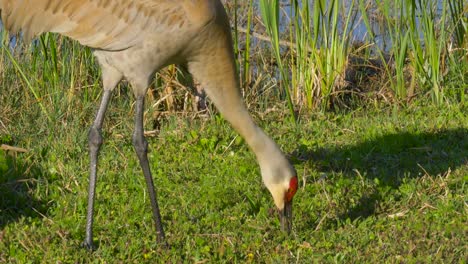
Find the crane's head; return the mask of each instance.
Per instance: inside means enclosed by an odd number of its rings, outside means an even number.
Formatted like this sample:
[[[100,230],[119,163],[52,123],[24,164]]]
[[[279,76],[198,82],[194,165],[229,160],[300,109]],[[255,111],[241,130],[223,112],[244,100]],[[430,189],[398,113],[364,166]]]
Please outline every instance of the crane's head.
[[[261,166],[263,181],[271,194],[278,211],[282,230],[290,233],[292,225],[292,205],[293,198],[298,188],[298,181],[294,167],[286,160],[281,160],[281,159],[267,167]]]

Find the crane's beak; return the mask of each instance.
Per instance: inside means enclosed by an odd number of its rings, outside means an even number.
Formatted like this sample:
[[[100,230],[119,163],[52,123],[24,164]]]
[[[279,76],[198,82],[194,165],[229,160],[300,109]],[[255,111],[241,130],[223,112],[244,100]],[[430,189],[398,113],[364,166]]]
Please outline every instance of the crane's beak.
[[[284,206],[283,210],[279,210],[279,218],[281,225],[282,232],[283,231],[288,233],[286,234],[290,234],[292,227],[292,200],[286,202]]]

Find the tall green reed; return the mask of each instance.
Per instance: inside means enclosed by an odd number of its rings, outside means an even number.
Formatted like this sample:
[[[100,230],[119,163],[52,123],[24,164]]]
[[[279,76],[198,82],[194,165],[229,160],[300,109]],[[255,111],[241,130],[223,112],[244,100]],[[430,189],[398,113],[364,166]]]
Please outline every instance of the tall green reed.
[[[423,64],[424,74],[423,81],[428,81],[429,83],[431,96],[434,103],[438,104],[442,103],[444,94],[442,89],[443,85],[443,78],[442,73],[444,65],[448,38],[446,26],[447,8],[447,1],[442,1],[442,11],[438,19],[435,10],[437,7],[437,1],[433,0],[417,0],[416,4],[420,12],[420,26],[418,32],[423,35],[424,47],[423,57],[424,65]]]
[[[375,48],[383,63],[390,87],[394,92],[397,99],[404,100],[409,99],[414,95],[413,84],[416,83],[419,88],[429,93],[434,104],[443,104],[445,95],[444,89],[445,81],[444,76],[449,72],[460,68],[452,54],[448,51],[453,36],[457,41],[458,45],[464,43],[462,39],[465,33],[462,21],[463,13],[462,0],[447,1],[427,0],[376,0],[377,12],[382,15],[385,26],[385,34],[391,39],[391,46],[389,50],[391,60],[385,59],[387,50],[377,47]],[[368,29],[370,41],[375,41],[376,37],[373,32],[368,15],[368,1],[360,0],[359,5],[363,20]],[[450,8],[451,16],[447,13]],[[411,68],[413,72],[406,72]],[[465,78],[459,74],[459,78]],[[407,79],[411,78],[410,84]]]
[[[410,21],[410,30],[412,34],[412,45],[415,56],[416,74],[419,78],[419,82],[420,86],[428,90],[434,103],[441,105],[445,100],[447,87],[445,78],[449,73],[453,73],[452,77],[460,78],[463,84],[466,77],[463,72],[467,69],[467,61],[456,57],[460,54],[468,55],[468,50],[460,53],[451,53],[450,49],[463,49],[464,41],[463,39],[466,32],[463,27],[463,17],[466,17],[467,6],[463,11],[463,0],[445,1],[440,2],[433,0],[418,0],[416,1],[411,1],[413,12]],[[461,98],[465,97],[462,90]]]
[[[3,34],[2,56],[4,71],[8,71],[8,76],[4,75],[3,82],[5,86],[9,86],[13,84],[15,79],[12,75],[16,75],[27,89],[30,93],[24,92],[26,100],[31,93],[36,103],[50,122],[67,111],[72,109],[71,101],[76,91],[81,88],[88,85],[91,75],[94,82],[92,86],[96,85],[99,80],[99,72],[94,65],[94,58],[90,50],[82,47],[77,43],[66,38],[61,37],[55,34],[44,34],[29,44],[22,43],[21,39],[17,39],[15,48],[11,49],[9,43],[9,37],[7,33]],[[85,104],[90,101],[94,102],[100,93],[100,89],[83,89]],[[89,96],[88,91],[92,91],[93,96]],[[18,87],[14,87],[10,90],[18,89]],[[5,88],[4,93],[9,92]]]
[[[279,31],[280,27],[278,23],[279,1],[269,1],[265,0],[260,2],[262,17],[272,41],[272,46],[282,78],[283,88],[288,96],[288,104],[292,110],[293,104],[310,109],[316,108],[327,109],[331,107],[331,99],[339,92],[339,88],[344,87],[344,77],[347,66],[348,57],[350,48],[351,32],[353,21],[353,7],[356,1],[351,1],[346,14],[342,15],[344,1],[334,0],[329,1],[321,0],[314,1],[313,7],[308,1],[291,0],[292,11],[291,20],[288,26],[292,41],[289,49],[293,51],[289,57],[281,55],[281,49],[279,43]]]
[[[468,49],[468,5],[463,3],[463,0],[456,0],[452,1],[448,1],[449,8],[450,12],[450,21],[453,26],[453,33],[457,46]]]
[[[282,84],[284,95],[285,95],[292,120],[295,121],[296,119],[294,104],[291,97],[290,90],[290,74],[286,67],[287,64],[285,64],[282,58],[281,52],[280,41],[280,19],[279,15],[280,9],[280,4],[278,0],[260,0],[260,7],[261,15],[266,27],[268,33],[271,39],[273,52],[277,62],[280,75],[282,79]]]
[[[449,67],[455,74],[455,76],[459,78],[462,84],[466,84],[468,83],[466,71],[468,73],[468,5],[463,3],[463,0],[455,0],[453,1],[448,1],[449,9],[450,11],[449,22],[453,38],[453,43],[449,43],[448,61]],[[462,102],[464,102],[466,94],[466,87],[463,87],[452,89]]]
[[[315,99],[317,103],[313,104],[307,104],[308,108],[319,107],[323,110],[331,108],[331,99],[341,91],[339,90],[345,86],[345,74],[348,64],[348,59],[350,51],[350,42],[352,35],[351,29],[354,22],[353,15],[355,1],[349,1],[348,11],[342,16],[341,10],[345,10],[343,1],[337,0],[326,1],[324,0],[314,1],[314,14],[312,19],[314,35],[309,37],[311,41],[310,44],[312,47],[311,56],[308,60],[314,79],[320,81],[314,83],[313,87],[306,87],[306,93],[310,98],[306,99],[310,102]],[[296,39],[301,38],[304,33],[304,26],[297,32]],[[304,12],[298,12],[301,16]]]
[[[250,66],[251,36],[250,30],[247,30],[246,34],[245,45],[246,46],[243,58],[243,75],[242,82],[245,86],[250,84],[251,83]],[[254,10],[253,6],[253,0],[248,1],[247,18],[247,29],[250,29],[252,24],[252,18],[254,13],[253,10]]]
[[[384,37],[389,37],[391,42],[390,51],[392,58],[391,60],[387,59],[386,52],[380,47],[375,46],[375,49],[383,65],[385,74],[389,82],[390,88],[394,91],[395,95],[398,99],[406,99],[408,95],[407,86],[405,79],[405,61],[407,57],[410,38],[410,33],[407,29],[406,11],[408,13],[407,5],[410,0],[397,0],[393,1],[383,0],[378,0],[376,1],[377,10],[382,16],[384,23],[384,27],[386,30]],[[368,13],[369,8],[370,6],[368,1],[364,0],[360,0],[359,7],[362,17],[362,19],[368,30],[368,36],[373,43],[377,37],[374,33]]]
[[[44,115],[45,115],[50,122],[52,119],[49,113],[43,103],[39,91],[35,85],[31,82],[27,73],[22,65],[19,60],[15,58],[10,47],[10,37],[7,32],[3,32],[2,37],[2,57],[6,55],[6,56],[14,69],[16,73],[27,87],[34,97]],[[3,86],[7,86],[6,83],[7,78],[3,77],[2,80],[4,82]],[[4,60],[3,67],[8,67]],[[3,69],[3,74],[9,70],[7,69]]]

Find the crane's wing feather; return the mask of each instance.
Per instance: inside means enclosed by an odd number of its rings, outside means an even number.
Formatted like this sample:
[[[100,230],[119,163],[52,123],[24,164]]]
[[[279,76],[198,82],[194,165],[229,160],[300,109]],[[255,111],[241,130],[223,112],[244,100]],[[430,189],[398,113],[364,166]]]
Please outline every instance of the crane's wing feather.
[[[123,50],[140,42],[149,34],[160,33],[198,21],[190,20],[187,15],[187,3],[195,4],[203,1],[191,0],[181,0],[174,2],[174,0],[0,0],[1,17],[5,27],[12,33],[23,32],[23,36],[26,41],[44,32],[56,32],[77,40],[82,44],[90,47],[109,50]],[[198,14],[203,18],[204,14]]]

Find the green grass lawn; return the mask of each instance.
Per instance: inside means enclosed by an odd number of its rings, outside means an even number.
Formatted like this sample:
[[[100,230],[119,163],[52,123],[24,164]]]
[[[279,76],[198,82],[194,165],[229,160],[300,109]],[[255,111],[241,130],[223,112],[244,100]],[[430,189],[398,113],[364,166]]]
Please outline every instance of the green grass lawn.
[[[0,262],[15,263],[168,263],[215,263],[219,262],[288,263],[334,262],[343,263],[381,262],[422,263],[464,263],[467,258],[468,220],[467,216],[468,146],[468,108],[462,104],[435,107],[416,103],[405,109],[357,110],[345,113],[309,114],[301,116],[299,124],[293,126],[279,111],[255,116],[259,123],[279,143],[295,164],[301,183],[294,201],[294,223],[292,235],[288,237],[281,233],[270,195],[262,185],[254,155],[223,119],[215,116],[207,120],[174,116],[166,118],[158,136],[149,137],[150,151],[149,156],[170,248],[158,247],[144,180],[131,142],[132,120],[133,114],[126,95],[113,99],[104,128],[105,141],[101,152],[95,218],[95,240],[99,247],[93,254],[79,247],[84,235],[88,180],[87,130],[93,119],[95,105],[80,104],[80,98],[73,99],[69,106],[56,106],[50,123],[37,107],[22,112],[23,102],[10,100],[10,106],[2,106],[0,143],[29,149],[28,153],[0,152]],[[152,120],[148,116],[146,126],[150,131]]]

